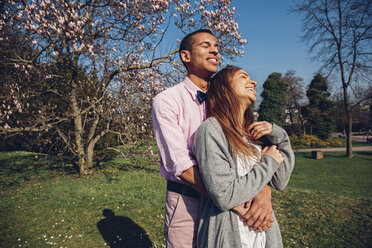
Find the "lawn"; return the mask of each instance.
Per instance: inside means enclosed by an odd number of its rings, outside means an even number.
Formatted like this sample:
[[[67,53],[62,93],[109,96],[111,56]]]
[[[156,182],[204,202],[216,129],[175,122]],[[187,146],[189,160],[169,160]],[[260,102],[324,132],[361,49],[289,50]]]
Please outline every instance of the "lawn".
[[[77,177],[70,163],[52,156],[25,152],[0,152],[0,180],[1,184],[0,203],[0,247],[160,247],[164,247],[163,232],[165,182],[158,172],[158,157],[144,156],[144,151],[134,160],[126,161],[122,158],[117,158],[96,168],[97,174],[83,178]],[[368,190],[372,188],[372,153],[363,153],[355,152],[355,159],[345,159],[343,153],[325,153],[324,160],[314,160],[306,153],[296,154],[296,165],[289,186],[282,192],[273,192],[273,204],[282,232],[285,247],[372,247],[372,193]]]

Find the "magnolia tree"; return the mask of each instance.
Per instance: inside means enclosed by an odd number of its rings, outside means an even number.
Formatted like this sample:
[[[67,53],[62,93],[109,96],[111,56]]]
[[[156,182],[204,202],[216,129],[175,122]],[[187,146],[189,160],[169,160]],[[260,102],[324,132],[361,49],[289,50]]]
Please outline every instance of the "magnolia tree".
[[[169,44],[168,30],[176,28],[185,34],[200,28],[207,28],[213,31],[219,42],[221,55],[227,60],[243,54],[242,48],[246,41],[240,35],[238,25],[235,20],[235,9],[231,7],[229,0],[202,0],[194,2],[175,0],[150,0],[146,1],[132,0],[78,0],[74,1],[54,0],[26,0],[19,2],[4,3],[0,20],[1,43],[13,43],[10,33],[16,32],[25,37],[23,42],[31,44],[33,51],[26,56],[20,55],[15,46],[14,51],[8,51],[10,55],[3,57],[1,63],[10,67],[24,79],[2,82],[2,91],[0,111],[0,131],[2,135],[27,132],[54,133],[64,142],[67,148],[78,160],[80,175],[93,173],[93,151],[96,144],[102,137],[111,132],[128,136],[129,129],[144,132],[151,124],[151,117],[138,106],[146,106],[149,110],[152,97],[179,78],[182,70],[177,55],[177,42],[171,47],[164,49],[162,44]]]

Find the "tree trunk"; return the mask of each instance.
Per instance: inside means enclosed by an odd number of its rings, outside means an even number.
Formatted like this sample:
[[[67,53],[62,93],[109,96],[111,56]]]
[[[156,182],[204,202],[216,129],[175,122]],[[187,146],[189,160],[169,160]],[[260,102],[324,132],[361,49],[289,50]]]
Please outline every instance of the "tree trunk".
[[[295,135],[297,132],[297,130],[295,125],[296,125],[294,120],[293,111],[295,110],[290,109],[290,119],[293,132]]]
[[[351,115],[352,109],[350,105],[348,96],[347,91],[347,87],[345,83],[343,83],[343,84],[344,106],[346,119],[345,127],[346,135],[346,155],[348,158],[352,158],[353,157],[352,144],[352,113]],[[343,82],[344,82],[344,78],[342,77]]]
[[[338,50],[338,58],[340,69],[340,73],[343,90],[344,101],[344,105],[346,118],[346,129],[345,127],[346,135],[346,155],[349,159],[353,157],[352,144],[352,136],[351,138],[352,130],[352,117],[351,112],[352,110],[349,101],[348,92],[347,92],[350,81],[346,82],[345,78],[344,63],[343,65],[342,52],[341,44],[342,38],[337,46]],[[349,78],[350,80],[353,73],[353,69],[350,73]]]
[[[352,117],[350,109],[350,107],[349,106],[348,111],[346,114],[346,150],[346,155],[348,158],[352,158],[353,157],[352,144]]]
[[[79,161],[78,164],[80,177],[89,173],[87,163],[88,162],[86,154],[87,154],[84,146],[83,135],[84,132],[82,122],[81,112],[79,107],[78,106],[76,97],[74,93],[76,92],[72,91],[70,99],[70,104],[74,118],[73,117],[74,125],[74,129],[75,143],[78,157]]]
[[[93,166],[94,150],[94,145],[89,144],[86,150],[85,156],[86,158],[86,168],[85,166],[87,173],[88,174],[93,174]]]
[[[78,167],[79,165],[79,172],[80,176],[93,174],[93,169],[94,149],[94,145],[90,145],[85,149],[78,149],[79,162]]]
[[[80,154],[82,153],[79,153],[79,162],[78,160],[79,173],[80,175],[84,175],[85,173],[85,158],[84,153]]]
[[[301,108],[299,107],[297,107],[298,115],[298,117],[300,121],[302,133],[305,135],[306,133],[305,121],[301,113]]]
[[[303,135],[306,135],[306,128],[304,123],[302,123],[302,129]]]

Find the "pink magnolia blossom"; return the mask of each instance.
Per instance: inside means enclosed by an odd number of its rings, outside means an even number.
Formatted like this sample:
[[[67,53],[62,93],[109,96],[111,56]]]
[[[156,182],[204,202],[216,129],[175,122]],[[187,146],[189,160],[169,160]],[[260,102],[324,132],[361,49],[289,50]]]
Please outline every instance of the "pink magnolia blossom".
[[[77,116],[88,118],[84,125],[83,137],[88,136],[89,123],[94,123],[93,118],[98,115],[98,130],[106,130],[108,124],[111,120],[120,121],[128,132],[133,125],[138,131],[151,133],[151,127],[148,113],[140,112],[150,110],[152,98],[161,91],[179,81],[184,77],[181,63],[176,52],[181,40],[166,35],[174,28],[185,34],[200,28],[208,28],[219,38],[221,57],[227,59],[244,54],[242,45],[246,43],[239,31],[239,26],[235,20],[235,11],[229,0],[200,0],[192,1],[174,0],[122,1],[118,0],[106,1],[93,0],[88,2],[83,0],[29,0],[19,1],[20,5],[4,12],[0,17],[0,29],[5,25],[25,33],[29,41],[40,54],[34,62],[12,61],[13,69],[18,70],[22,76],[30,80],[40,80],[47,93],[51,92],[69,104],[77,98],[79,109],[75,116],[69,112],[63,113],[62,118],[55,104],[44,104],[43,99],[31,98],[35,95],[44,96],[38,87],[23,88],[17,85],[7,85],[7,102],[0,107],[0,126],[9,128],[16,125],[43,126],[46,122],[71,125],[71,120]],[[17,122],[18,114],[38,116],[31,120]],[[55,64],[62,65],[58,70],[52,71]],[[59,122],[63,117],[68,120]],[[69,146],[75,147],[76,143]],[[8,115],[9,121],[5,121]]]

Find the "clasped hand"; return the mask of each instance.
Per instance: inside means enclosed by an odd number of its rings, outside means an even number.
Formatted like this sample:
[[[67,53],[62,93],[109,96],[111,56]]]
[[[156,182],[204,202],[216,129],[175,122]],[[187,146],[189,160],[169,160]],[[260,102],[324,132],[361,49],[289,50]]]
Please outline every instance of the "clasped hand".
[[[262,191],[249,201],[233,209],[238,213],[240,218],[244,223],[245,225],[249,226],[250,230],[255,230],[258,232],[267,231],[271,227],[274,220],[272,216],[271,192],[271,188],[266,185]]]
[[[253,122],[248,128],[248,132],[253,139],[258,139],[265,135],[267,135],[271,133],[272,132],[273,124],[269,123],[265,121],[259,121],[257,122]],[[272,147],[265,147],[262,151],[262,155],[268,155],[272,157],[281,165],[283,162],[283,158],[279,151],[275,145],[270,146]]]

